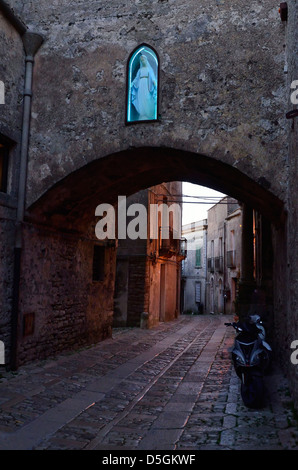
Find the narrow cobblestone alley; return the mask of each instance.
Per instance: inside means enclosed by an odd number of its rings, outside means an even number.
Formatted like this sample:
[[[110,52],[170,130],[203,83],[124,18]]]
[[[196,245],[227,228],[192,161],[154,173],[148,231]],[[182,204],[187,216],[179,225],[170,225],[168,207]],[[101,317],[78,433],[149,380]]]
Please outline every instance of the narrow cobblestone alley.
[[[266,377],[267,403],[263,410],[248,410],[242,403],[239,391],[239,381],[232,368],[229,351],[234,339],[234,331],[224,326],[227,316],[190,316],[186,315],[173,322],[163,323],[150,330],[130,328],[114,330],[113,338],[86,349],[21,367],[16,373],[1,371],[0,388],[0,449],[65,450],[168,450],[185,451],[231,449],[298,449],[298,424],[286,380],[276,365],[270,376]]]

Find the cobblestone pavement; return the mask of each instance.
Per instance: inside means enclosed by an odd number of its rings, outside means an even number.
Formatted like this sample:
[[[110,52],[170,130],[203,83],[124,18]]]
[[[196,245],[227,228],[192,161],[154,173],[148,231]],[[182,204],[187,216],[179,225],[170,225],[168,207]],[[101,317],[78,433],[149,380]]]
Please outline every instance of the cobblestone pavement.
[[[277,450],[298,449],[298,429],[297,414],[293,407],[286,379],[276,365],[266,380],[267,398],[265,407],[261,410],[249,410],[241,403],[239,381],[232,368],[229,350],[233,344],[234,330],[225,327],[224,322],[229,318],[220,316],[191,316],[185,315],[175,321],[161,324],[150,330],[131,328],[115,330],[112,338],[85,349],[21,367],[16,373],[0,371],[0,449],[97,450],[176,450],[183,451],[231,449],[272,449]]]

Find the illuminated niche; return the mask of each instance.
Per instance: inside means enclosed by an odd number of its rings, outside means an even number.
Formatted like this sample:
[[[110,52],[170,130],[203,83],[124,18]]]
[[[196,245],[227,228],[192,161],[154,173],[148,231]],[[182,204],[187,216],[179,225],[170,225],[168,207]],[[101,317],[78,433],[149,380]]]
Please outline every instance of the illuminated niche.
[[[140,45],[131,55],[128,62],[127,89],[127,102],[126,123],[132,123],[148,121],[156,121],[158,118],[158,81],[159,63],[157,55],[152,48],[146,45]]]

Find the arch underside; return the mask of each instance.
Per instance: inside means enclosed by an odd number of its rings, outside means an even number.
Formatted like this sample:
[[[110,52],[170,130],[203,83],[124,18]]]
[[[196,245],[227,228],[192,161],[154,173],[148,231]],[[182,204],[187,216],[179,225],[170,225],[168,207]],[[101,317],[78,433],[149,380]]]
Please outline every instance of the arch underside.
[[[116,204],[119,194],[128,196],[141,190],[164,182],[177,181],[186,181],[212,188],[233,197],[257,210],[273,224],[278,225],[282,222],[284,215],[283,202],[263,186],[232,166],[204,155],[168,148],[142,147],[133,148],[106,156],[90,163],[72,173],[57,183],[28,208],[27,217],[40,223],[70,226],[75,227],[80,230],[94,219],[95,208],[102,203]]]

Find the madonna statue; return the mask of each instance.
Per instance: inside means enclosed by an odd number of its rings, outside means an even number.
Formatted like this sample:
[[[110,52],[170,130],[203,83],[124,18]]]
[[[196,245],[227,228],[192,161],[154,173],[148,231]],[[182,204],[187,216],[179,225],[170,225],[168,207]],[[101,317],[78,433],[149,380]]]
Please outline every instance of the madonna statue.
[[[138,114],[138,120],[150,120],[156,119],[156,115],[157,87],[157,81],[153,69],[149,63],[148,58],[144,55],[140,55],[140,67],[135,78],[132,83],[131,90],[131,97],[132,103],[136,110]]]

